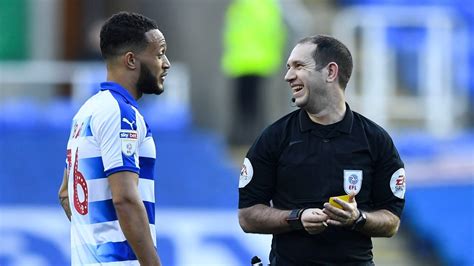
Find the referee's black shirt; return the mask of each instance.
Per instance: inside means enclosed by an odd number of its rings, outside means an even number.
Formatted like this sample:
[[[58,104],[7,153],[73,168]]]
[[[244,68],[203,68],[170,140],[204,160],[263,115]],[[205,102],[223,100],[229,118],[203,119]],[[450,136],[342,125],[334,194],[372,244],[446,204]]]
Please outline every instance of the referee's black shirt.
[[[244,208],[259,204],[271,205],[278,209],[289,210],[299,208],[323,208],[323,203],[328,202],[329,197],[349,194],[351,188],[357,191],[356,200],[359,208],[366,211],[385,209],[400,217],[404,204],[405,182],[403,164],[388,133],[378,125],[361,115],[352,111],[346,103],[346,114],[340,122],[326,126],[317,124],[311,121],[307,113],[302,108],[285,116],[266,128],[247,153],[246,172],[254,173],[242,182],[242,174],[239,186],[239,208]],[[304,230],[274,235],[272,245],[271,260],[278,265],[303,265],[360,263],[372,261],[372,247],[371,238],[359,232],[346,228],[329,226],[322,234],[311,235]],[[349,179],[345,173],[351,173],[356,172],[355,178]]]

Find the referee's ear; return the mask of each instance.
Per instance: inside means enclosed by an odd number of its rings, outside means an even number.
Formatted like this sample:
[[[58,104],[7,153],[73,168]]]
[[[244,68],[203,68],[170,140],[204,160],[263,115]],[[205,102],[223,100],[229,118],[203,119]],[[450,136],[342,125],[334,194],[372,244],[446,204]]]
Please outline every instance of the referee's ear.
[[[135,70],[137,68],[135,54],[132,52],[128,52],[123,56],[124,64],[127,68],[131,70]]]
[[[329,62],[331,63],[328,63],[327,68],[328,76],[327,74],[326,82],[329,83],[337,82],[338,76],[338,67],[337,63],[333,62]]]

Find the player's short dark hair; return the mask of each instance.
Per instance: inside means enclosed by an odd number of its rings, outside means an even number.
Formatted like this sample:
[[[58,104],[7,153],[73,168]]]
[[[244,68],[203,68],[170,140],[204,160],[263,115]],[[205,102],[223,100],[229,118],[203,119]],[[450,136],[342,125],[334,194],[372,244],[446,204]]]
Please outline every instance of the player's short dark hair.
[[[317,45],[317,46],[313,53],[313,58],[316,64],[316,69],[319,70],[321,69],[331,62],[335,62],[339,68],[339,85],[344,89],[345,89],[350,78],[352,71],[353,67],[353,63],[351,54],[348,48],[342,43],[338,40],[330,36],[324,35],[316,35],[314,36],[306,37],[300,40],[297,44],[310,43]]]
[[[110,17],[104,24],[101,29],[100,36],[100,46],[102,55],[105,60],[131,50],[137,52],[145,48],[147,44],[145,33],[153,29],[158,29],[156,22],[140,14],[128,12],[120,12]]]

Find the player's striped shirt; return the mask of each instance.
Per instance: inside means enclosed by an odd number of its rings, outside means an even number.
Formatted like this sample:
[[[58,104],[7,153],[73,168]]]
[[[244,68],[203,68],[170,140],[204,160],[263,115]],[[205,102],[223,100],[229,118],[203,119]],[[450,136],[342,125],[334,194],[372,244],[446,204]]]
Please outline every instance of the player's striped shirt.
[[[150,130],[137,108],[137,104],[128,91],[116,83],[106,82],[101,84],[101,91],[89,99],[80,109],[73,119],[72,128],[67,147],[67,162],[69,199],[72,213],[71,232],[71,260],[73,265],[139,265],[135,255],[121,230],[113,204],[107,176],[122,171],[130,171],[139,174],[139,181],[138,188],[148,216],[151,234],[156,248],[154,178],[154,167],[156,155],[155,146]]]

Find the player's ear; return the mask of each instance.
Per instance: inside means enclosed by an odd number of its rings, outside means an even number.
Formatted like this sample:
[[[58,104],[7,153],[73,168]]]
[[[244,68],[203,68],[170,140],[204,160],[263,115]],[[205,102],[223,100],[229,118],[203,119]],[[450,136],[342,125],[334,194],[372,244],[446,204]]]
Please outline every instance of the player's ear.
[[[124,65],[129,69],[133,70],[137,68],[137,60],[135,54],[132,52],[127,52],[124,56],[123,61],[124,59]]]

